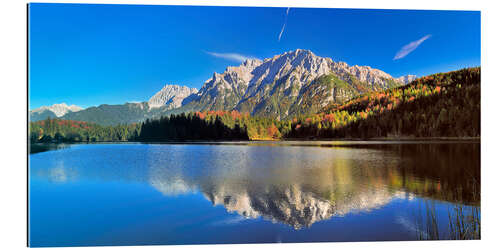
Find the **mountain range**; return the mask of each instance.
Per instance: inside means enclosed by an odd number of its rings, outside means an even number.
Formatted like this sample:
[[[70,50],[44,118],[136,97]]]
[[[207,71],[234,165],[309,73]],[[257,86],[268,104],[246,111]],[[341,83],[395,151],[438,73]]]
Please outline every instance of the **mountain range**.
[[[404,85],[416,79],[415,75],[400,76],[396,78],[380,70],[365,66],[351,66],[344,62],[335,62],[330,58],[317,56],[309,50],[297,49],[264,60],[254,59],[245,60],[241,65],[227,67],[223,73],[214,73],[211,78],[205,81],[200,90],[178,85],[166,85],[146,102],[138,103],[128,103],[121,105],[103,105],[82,109],[73,105],[59,104],[53,105],[54,108],[43,107],[30,111],[30,117],[31,121],[53,117],[99,123],[105,125],[112,125],[122,123],[142,122],[146,119],[176,113],[195,111],[218,110],[236,110],[254,115],[269,117],[277,119],[287,119],[298,115],[318,112],[325,107],[332,104],[339,104],[347,100],[370,91],[377,91]],[[65,111],[60,111],[58,107],[66,107]]]

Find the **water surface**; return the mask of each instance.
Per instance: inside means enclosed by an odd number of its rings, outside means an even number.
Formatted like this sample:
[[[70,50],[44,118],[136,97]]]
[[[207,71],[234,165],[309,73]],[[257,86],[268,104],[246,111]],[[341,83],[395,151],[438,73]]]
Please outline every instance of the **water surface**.
[[[322,142],[318,143],[284,142],[260,143],[174,144],[89,144],[67,145],[59,149],[30,155],[29,204],[29,242],[31,246],[80,246],[115,245],[292,242],[452,239],[460,235],[450,224],[450,219],[475,218],[473,213],[479,214],[480,190],[479,143],[422,143],[364,142],[348,143]],[[478,227],[479,220],[477,216],[471,223]]]

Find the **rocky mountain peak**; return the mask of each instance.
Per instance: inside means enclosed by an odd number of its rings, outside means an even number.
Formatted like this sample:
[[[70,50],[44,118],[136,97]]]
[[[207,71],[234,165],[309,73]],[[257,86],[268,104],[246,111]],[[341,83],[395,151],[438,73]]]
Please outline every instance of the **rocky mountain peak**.
[[[171,109],[180,107],[182,105],[182,101],[187,97],[198,92],[197,88],[190,88],[186,86],[172,85],[166,84],[162,89],[149,99],[148,104],[150,108],[156,108],[166,106]]]
[[[295,49],[263,60],[255,59],[248,59],[238,66],[231,66],[221,73],[214,73],[212,77],[206,81],[189,107],[190,110],[230,110],[234,109],[255,114],[280,118],[289,115],[295,111],[288,110],[293,106],[304,106],[302,102],[320,98],[319,105],[323,106],[331,102],[344,101],[349,98],[367,91],[377,91],[397,86],[409,81],[412,77],[395,78],[381,70],[366,66],[355,65],[351,66],[344,62],[334,62],[331,58],[317,56],[312,51],[304,49]],[[311,85],[322,76],[333,76],[343,83],[324,83]],[[313,97],[321,92],[322,97]],[[309,93],[307,97],[302,97],[303,93]],[[280,106],[280,101],[287,104]]]
[[[262,64],[262,61],[258,59],[246,59],[242,64],[241,66],[248,67],[250,68],[251,67],[255,68],[256,67],[261,64]]]

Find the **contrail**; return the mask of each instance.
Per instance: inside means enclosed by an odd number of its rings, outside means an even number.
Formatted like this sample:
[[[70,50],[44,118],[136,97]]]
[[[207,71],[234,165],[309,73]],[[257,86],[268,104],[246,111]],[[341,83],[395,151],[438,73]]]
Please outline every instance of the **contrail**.
[[[397,60],[405,57],[410,53],[419,47],[422,42],[423,44],[423,42],[431,37],[430,33],[429,35],[427,35],[418,40],[411,42],[400,49],[394,57],[393,60]]]
[[[278,41],[280,41],[281,38],[285,28],[287,21],[288,15],[290,8],[289,6],[286,11],[285,20],[285,21],[282,27],[281,32],[280,32],[278,37]]]

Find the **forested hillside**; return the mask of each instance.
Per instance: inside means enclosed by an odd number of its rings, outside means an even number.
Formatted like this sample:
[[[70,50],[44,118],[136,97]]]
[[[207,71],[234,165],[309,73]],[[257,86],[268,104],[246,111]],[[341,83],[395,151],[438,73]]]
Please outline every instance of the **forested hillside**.
[[[447,73],[440,73],[420,78],[408,85],[383,91],[369,93],[353,99],[341,105],[327,107],[319,114],[301,117],[294,119],[292,125],[293,129],[283,137],[290,138],[362,138],[385,137],[476,137],[480,136],[480,67],[459,70]]]

